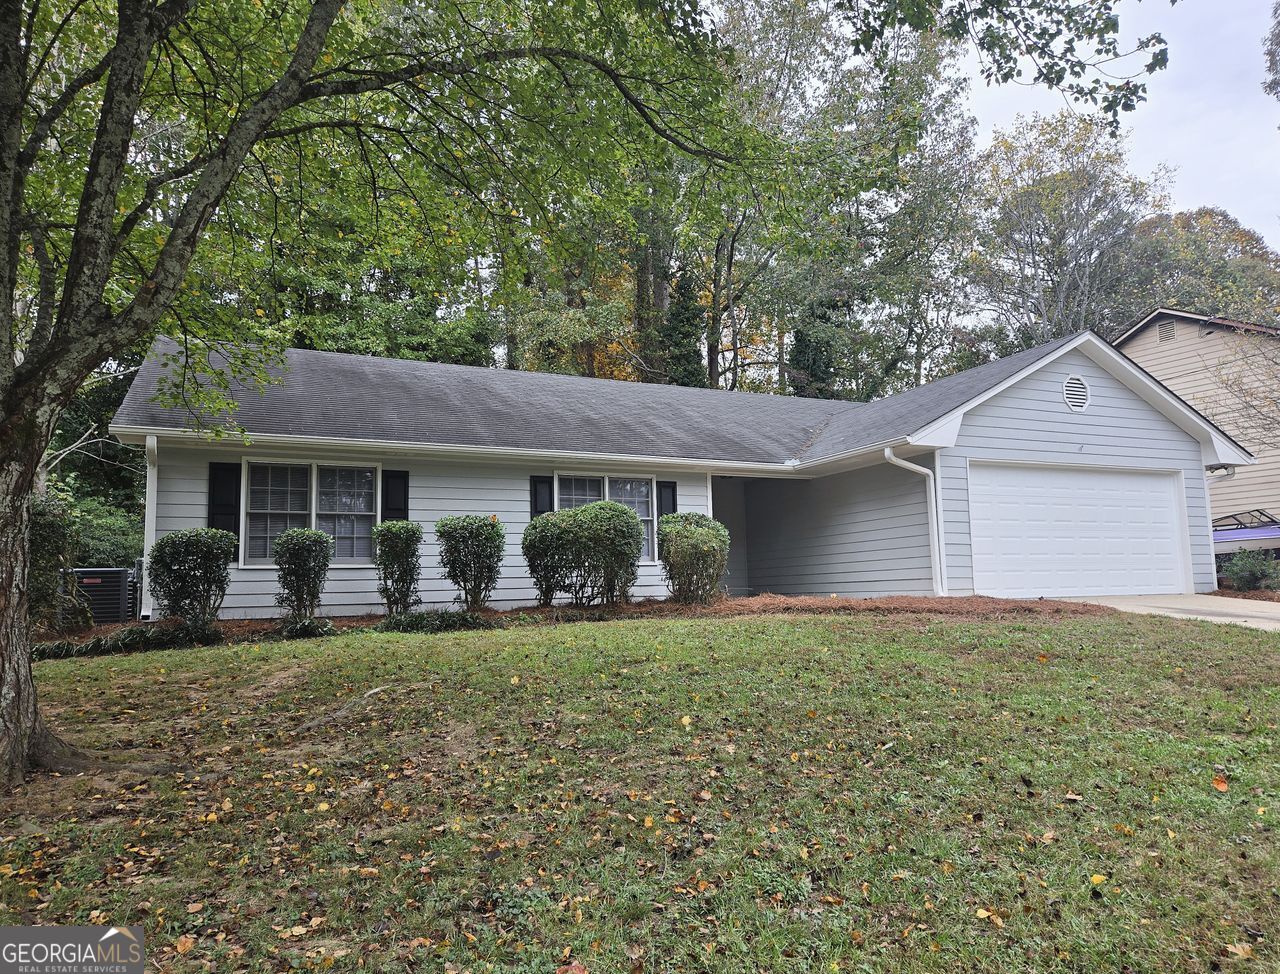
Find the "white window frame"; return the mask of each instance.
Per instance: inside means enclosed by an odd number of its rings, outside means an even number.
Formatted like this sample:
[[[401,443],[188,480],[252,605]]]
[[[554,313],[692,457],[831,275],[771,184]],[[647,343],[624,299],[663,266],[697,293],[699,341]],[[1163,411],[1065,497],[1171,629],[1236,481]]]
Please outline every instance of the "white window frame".
[[[274,562],[247,562],[247,524],[249,501],[248,471],[250,464],[300,466],[309,467],[309,507],[307,519],[309,529],[316,530],[318,511],[318,467],[343,467],[369,469],[374,469],[374,528],[381,522],[382,478],[382,464],[378,462],[352,462],[340,460],[317,460],[301,458],[253,456],[242,458],[239,545],[239,568],[246,570],[276,570]],[[375,567],[373,562],[343,562],[331,562],[330,569],[371,569]]]
[[[653,526],[653,539],[650,558],[640,558],[638,565],[657,565],[657,524],[659,517],[657,509],[657,475],[619,472],[608,472],[572,470],[554,470],[553,475],[553,510],[560,510],[560,490],[559,483],[561,476],[602,479],[602,500],[609,500],[609,478],[640,480],[646,480],[650,482],[651,521]]]

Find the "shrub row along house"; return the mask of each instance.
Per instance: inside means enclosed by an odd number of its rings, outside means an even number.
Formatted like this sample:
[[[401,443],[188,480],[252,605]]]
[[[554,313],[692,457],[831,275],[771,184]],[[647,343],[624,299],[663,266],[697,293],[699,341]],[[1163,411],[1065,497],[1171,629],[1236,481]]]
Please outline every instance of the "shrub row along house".
[[[1084,332],[874,403],[802,399],[293,350],[280,380],[261,390],[231,384],[246,437],[209,438],[191,429],[192,416],[156,401],[155,392],[179,351],[168,339],[156,342],[111,426],[120,440],[147,447],[147,545],[168,531],[209,525],[232,531],[240,541],[223,615],[264,616],[276,612],[272,539],[290,527],[318,528],[335,539],[323,611],[332,614],[374,613],[381,605],[371,561],[373,526],[380,521],[406,518],[426,525],[450,514],[495,514],[507,530],[506,559],[492,602],[500,607],[533,604],[538,596],[520,555],[520,536],[532,517],[608,498],[636,511],[645,535],[634,596],[664,597],[668,592],[655,556],[657,518],[674,511],[714,514],[733,536],[725,584],[732,593],[837,594],[846,596],[980,594],[1012,597],[1203,592],[1216,588],[1205,471],[1253,463],[1252,455],[1195,410],[1096,336]],[[430,540],[424,545],[421,596],[426,605],[448,605],[457,592],[439,571],[438,553]]]

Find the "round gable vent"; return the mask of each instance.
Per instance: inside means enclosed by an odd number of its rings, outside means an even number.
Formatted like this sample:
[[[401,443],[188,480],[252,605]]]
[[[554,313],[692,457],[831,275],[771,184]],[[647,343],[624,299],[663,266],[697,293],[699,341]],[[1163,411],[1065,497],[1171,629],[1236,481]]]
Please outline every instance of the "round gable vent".
[[[1071,375],[1064,381],[1063,390],[1064,399],[1071,410],[1078,412],[1084,411],[1090,403],[1090,389],[1084,379],[1076,375]]]

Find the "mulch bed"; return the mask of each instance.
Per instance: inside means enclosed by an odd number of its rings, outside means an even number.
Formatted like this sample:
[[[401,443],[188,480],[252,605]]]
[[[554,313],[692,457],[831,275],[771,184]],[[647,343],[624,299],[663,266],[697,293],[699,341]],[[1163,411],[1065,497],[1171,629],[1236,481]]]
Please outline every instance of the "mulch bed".
[[[1280,592],[1268,590],[1236,591],[1229,589],[1220,589],[1207,594],[1230,598],[1257,601],[1280,601]]]
[[[887,615],[926,614],[977,621],[1035,617],[1075,617],[1104,615],[1114,611],[1101,606],[1047,599],[1011,600],[981,596],[852,598],[764,594],[755,596],[723,598],[709,606],[684,605],[665,600],[644,599],[619,608],[554,606],[547,608],[528,607],[504,610],[488,610],[483,614],[512,623],[543,622],[550,624],[583,621],[649,618],[723,618],[760,615],[798,614]],[[216,623],[228,643],[245,643],[275,638],[278,630],[278,619],[235,619]],[[382,615],[327,617],[338,631],[372,627],[382,620]],[[82,632],[61,637],[77,643],[108,634],[128,624],[98,625]],[[1278,593],[1230,593],[1242,597],[1268,597]]]

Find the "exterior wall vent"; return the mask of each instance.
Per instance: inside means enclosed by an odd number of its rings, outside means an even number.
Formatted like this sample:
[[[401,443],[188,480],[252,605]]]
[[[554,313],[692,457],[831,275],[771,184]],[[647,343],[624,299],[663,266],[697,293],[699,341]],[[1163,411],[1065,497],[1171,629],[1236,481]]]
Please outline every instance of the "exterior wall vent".
[[[1090,402],[1090,388],[1084,379],[1077,375],[1071,375],[1064,381],[1063,388],[1064,400],[1071,410],[1081,412],[1087,408]]]
[[[1167,319],[1158,323],[1158,341],[1161,343],[1173,341],[1176,335],[1176,324],[1173,320]]]

